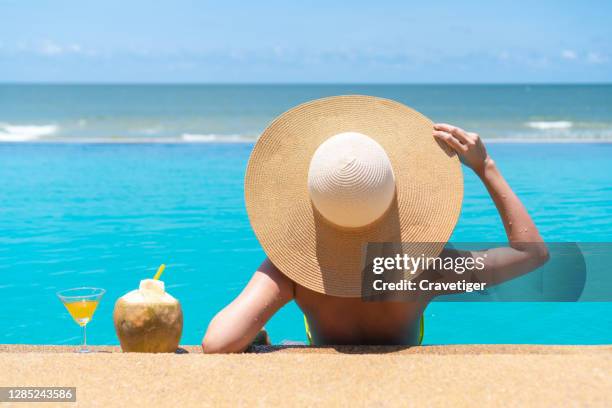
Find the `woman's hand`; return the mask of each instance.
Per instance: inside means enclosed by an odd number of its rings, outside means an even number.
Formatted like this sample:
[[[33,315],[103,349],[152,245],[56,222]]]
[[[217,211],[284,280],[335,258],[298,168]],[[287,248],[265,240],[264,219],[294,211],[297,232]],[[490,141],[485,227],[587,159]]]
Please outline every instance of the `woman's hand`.
[[[488,155],[485,147],[478,134],[464,131],[463,129],[447,124],[435,124],[434,129],[433,136],[439,140],[443,141],[450,147],[457,152],[462,162],[471,168],[477,175],[482,176],[487,165],[493,162]]]

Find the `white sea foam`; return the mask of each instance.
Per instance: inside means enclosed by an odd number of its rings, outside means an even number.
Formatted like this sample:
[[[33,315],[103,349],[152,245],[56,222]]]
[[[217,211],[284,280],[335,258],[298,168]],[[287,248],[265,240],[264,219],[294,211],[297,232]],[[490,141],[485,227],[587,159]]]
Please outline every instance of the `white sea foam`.
[[[34,141],[46,136],[52,135],[58,131],[58,126],[50,124],[48,125],[15,125],[7,123],[0,123],[0,141],[7,142],[13,142]]]
[[[577,137],[563,138],[559,137],[541,138],[515,137],[505,138],[501,137],[499,138],[486,138],[484,142],[488,144],[495,143],[503,144],[506,143],[529,144],[589,144],[593,143],[597,144],[606,143],[604,144],[612,143],[612,139],[600,138],[575,138]]]
[[[107,136],[95,137],[64,136],[59,132],[60,127],[55,125],[33,126],[19,126],[0,123],[0,143],[13,142],[29,143],[80,144],[214,144],[225,143],[229,144],[254,143],[257,139],[256,133],[244,134],[205,134],[185,133],[175,136],[161,137]],[[612,143],[612,127],[601,127],[597,129],[583,129],[579,124],[571,129],[557,129],[558,133],[551,131],[532,130],[524,131],[517,130],[513,132],[507,131],[497,133],[493,132],[488,136],[483,137],[486,143]]]
[[[186,133],[176,137],[140,137],[124,136],[102,137],[85,137],[65,136],[57,135],[52,138],[44,138],[57,132],[58,127],[54,125],[42,126],[19,126],[0,124],[0,143],[5,142],[42,143],[110,144],[181,144],[185,143],[189,144],[196,143],[252,143],[257,140],[257,136],[233,134],[229,135],[217,134],[192,134]]]
[[[236,134],[229,135],[211,134],[194,134],[186,133],[181,136],[181,140],[185,142],[196,143],[247,143],[252,142],[256,140],[256,136],[251,136]]]
[[[531,121],[526,123],[527,126],[534,129],[543,130],[557,130],[568,129],[573,126],[573,122],[569,121]]]

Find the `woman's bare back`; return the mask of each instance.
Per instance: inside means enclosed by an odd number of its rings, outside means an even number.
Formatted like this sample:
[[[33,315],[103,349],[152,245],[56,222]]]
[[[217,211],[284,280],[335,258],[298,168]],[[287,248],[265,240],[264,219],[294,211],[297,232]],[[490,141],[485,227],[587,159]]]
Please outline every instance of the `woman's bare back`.
[[[315,345],[341,345],[345,344],[378,345],[418,344],[420,319],[425,305],[421,305],[415,302],[370,302],[364,301],[360,298],[345,298],[326,295],[315,292],[297,284],[293,283],[295,300],[307,319]]]

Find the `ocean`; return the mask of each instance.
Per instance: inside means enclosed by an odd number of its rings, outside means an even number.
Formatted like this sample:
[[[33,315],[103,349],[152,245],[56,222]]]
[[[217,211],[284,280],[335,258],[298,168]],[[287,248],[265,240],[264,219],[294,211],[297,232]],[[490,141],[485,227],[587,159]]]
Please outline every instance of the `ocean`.
[[[327,95],[355,93],[383,96],[405,102],[436,121],[446,121],[482,134],[494,159],[532,215],[544,238],[550,242],[609,242],[612,235],[612,139],[612,86],[556,86],[490,85],[458,86],[324,85],[216,86],[0,85],[0,273],[0,343],[78,344],[81,335],[54,293],[73,286],[99,286],[108,290],[87,330],[91,344],[117,344],[112,322],[112,306],[118,297],[137,286],[140,279],[151,277],[160,263],[168,264],[164,277],[169,292],[182,301],[185,317],[183,344],[199,343],[211,318],[240,291],[264,256],[249,226],[243,202],[243,180],[246,163],[255,138],[275,116],[298,103]],[[600,344],[612,342],[612,303],[439,303],[432,304],[426,311],[425,344],[478,343]],[[505,234],[495,208],[478,179],[465,169],[465,196],[462,213],[451,240],[465,242],[504,242]],[[290,303],[266,325],[274,341],[306,339],[298,307]]]
[[[193,142],[241,142],[254,140],[274,117],[293,106],[315,98],[343,94],[367,94],[398,100],[418,110],[437,122],[456,123],[489,139],[532,141],[574,140],[597,141],[612,139],[612,85],[329,85],[0,85],[0,141]]]

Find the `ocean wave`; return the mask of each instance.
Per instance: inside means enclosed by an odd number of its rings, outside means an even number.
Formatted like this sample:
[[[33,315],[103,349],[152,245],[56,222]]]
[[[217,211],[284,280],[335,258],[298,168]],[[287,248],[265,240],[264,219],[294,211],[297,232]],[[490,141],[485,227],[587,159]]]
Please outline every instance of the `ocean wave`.
[[[531,121],[526,123],[526,126],[534,129],[543,130],[556,130],[569,129],[573,127],[573,122],[569,121]]]
[[[207,134],[183,133],[179,136],[157,137],[111,136],[92,137],[65,136],[57,133],[58,126],[51,125],[45,126],[8,126],[0,124],[0,143],[32,143],[75,144],[242,144],[255,143],[258,137],[254,134]],[[513,130],[507,130],[500,132],[487,132],[488,136],[483,136],[483,140],[487,143],[612,143],[612,128],[592,130],[575,128],[570,130],[547,131],[533,130],[527,131]]]
[[[569,137],[542,137],[538,138],[528,137],[498,137],[494,138],[485,138],[484,140],[487,144],[496,143],[501,143],[499,144],[507,143],[530,144],[561,144],[565,143],[569,144],[576,143],[582,143],[586,144],[593,143],[606,143],[604,144],[612,143],[612,139],[608,138],[591,138]]]
[[[51,124],[47,125],[15,125],[7,123],[0,123],[0,141],[9,142],[18,142],[39,140],[40,138],[54,134],[58,131],[59,127],[56,125]]]
[[[221,134],[193,134],[185,133],[179,136],[171,137],[135,137],[131,136],[93,137],[86,137],[64,136],[56,134],[58,127],[54,125],[42,126],[22,126],[6,125],[0,124],[0,143],[6,142],[39,143],[78,144],[174,144],[207,143],[252,143],[257,140],[257,136],[249,135],[231,134],[227,135]],[[43,136],[49,136],[54,135],[53,137],[44,138]]]
[[[185,142],[196,143],[248,143],[256,141],[257,138],[254,136],[243,135],[237,134],[230,135],[214,134],[194,134],[186,133],[181,135],[181,140]]]

